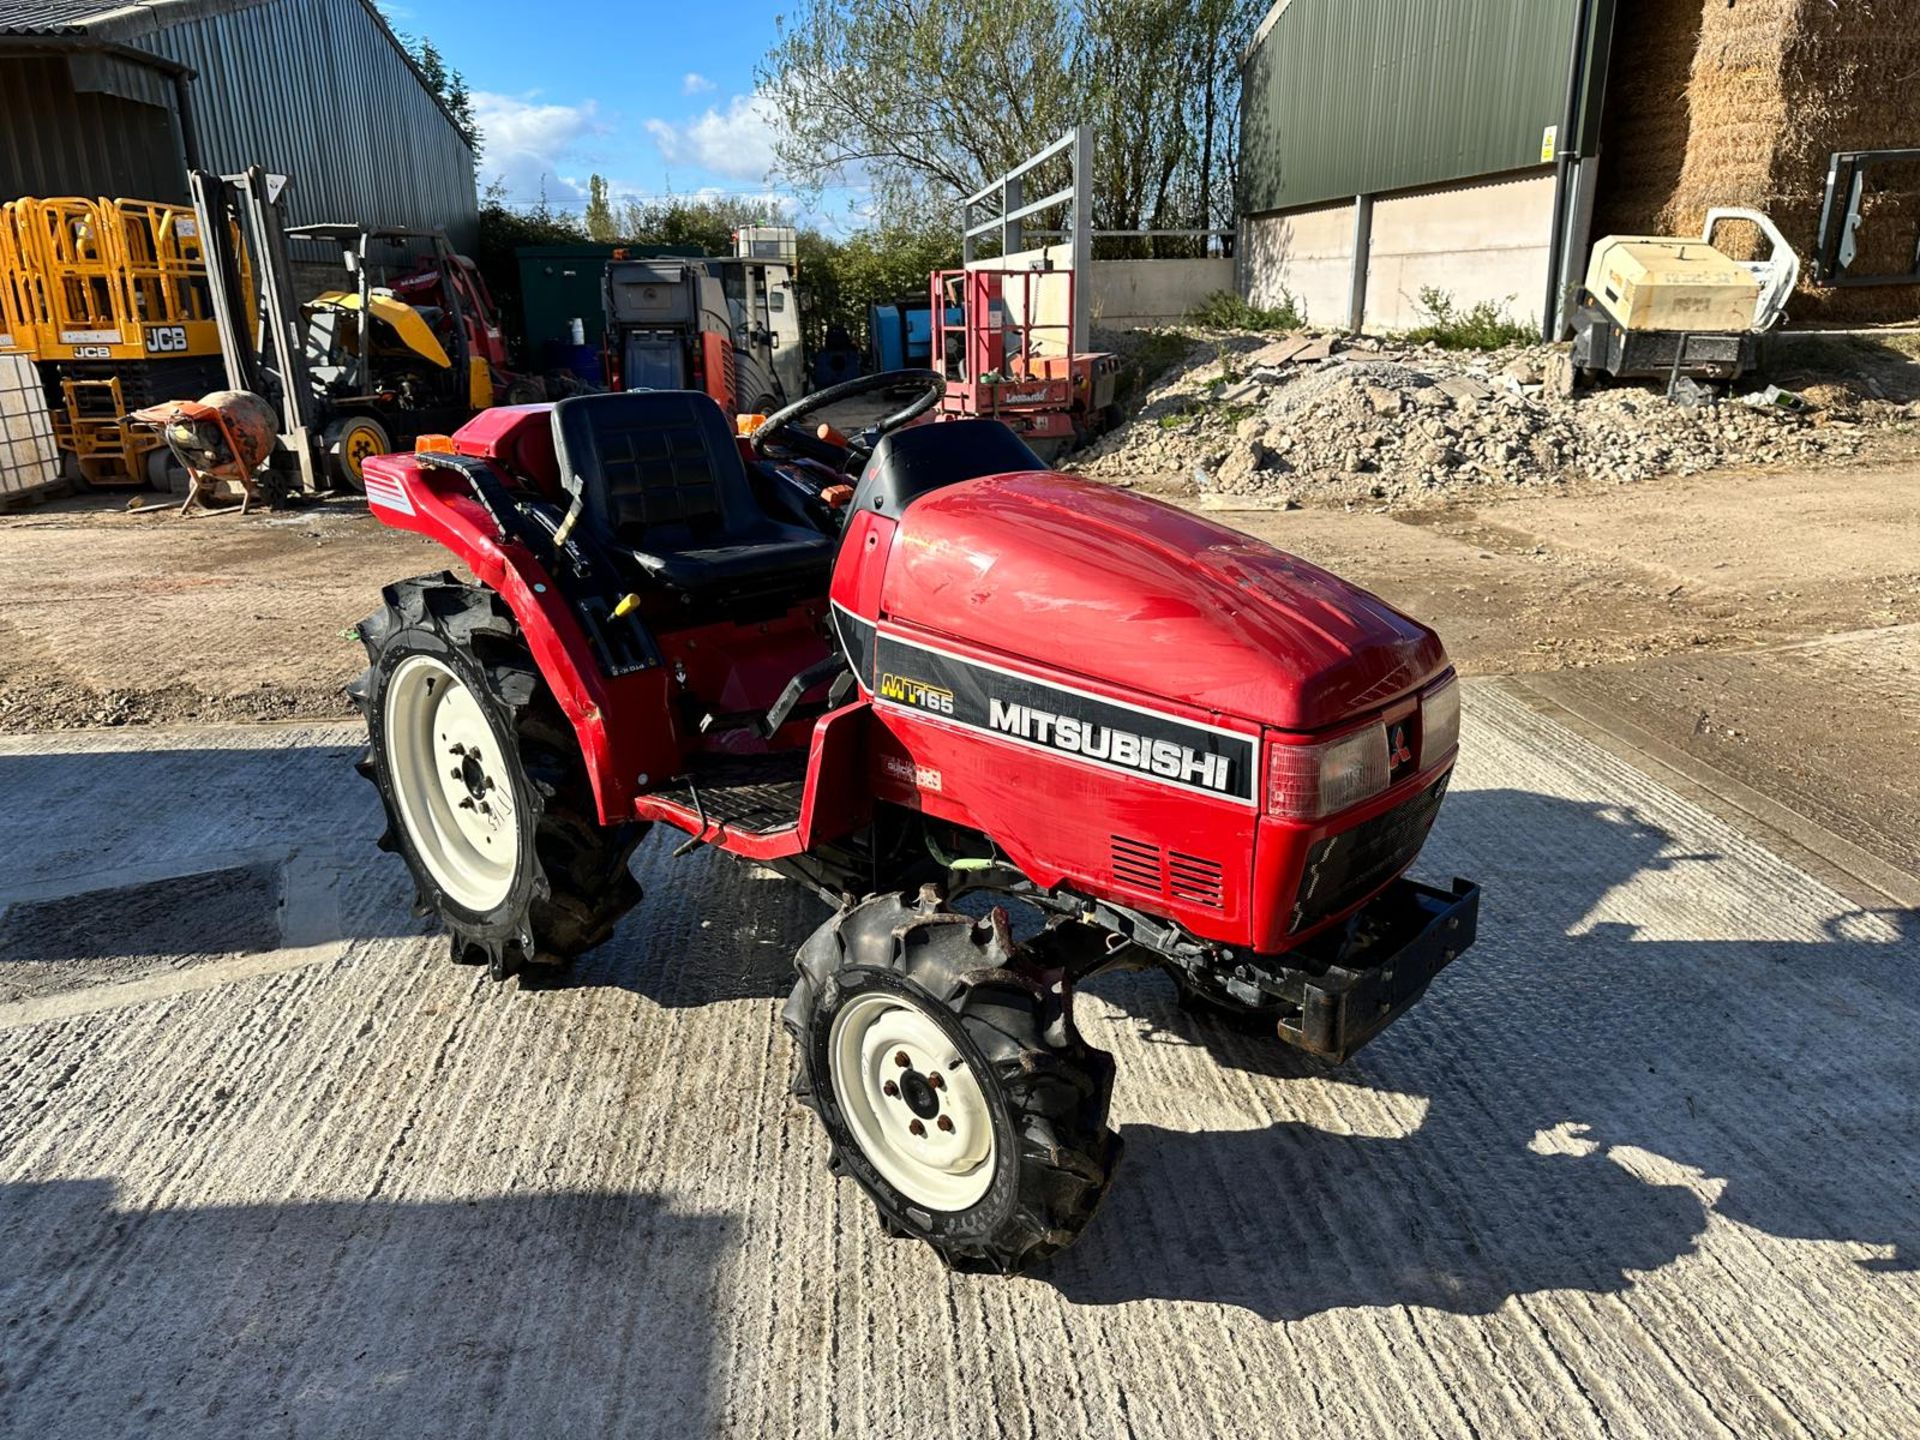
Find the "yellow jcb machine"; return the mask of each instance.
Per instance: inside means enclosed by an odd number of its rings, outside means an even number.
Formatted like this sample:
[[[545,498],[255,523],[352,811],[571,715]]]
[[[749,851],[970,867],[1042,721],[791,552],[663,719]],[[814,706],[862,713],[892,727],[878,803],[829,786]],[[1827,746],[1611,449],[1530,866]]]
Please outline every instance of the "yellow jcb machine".
[[[69,477],[93,486],[163,484],[172,461],[157,432],[128,415],[157,399],[215,389],[222,375],[221,341],[207,282],[204,238],[193,209],[139,199],[26,198],[0,205],[0,348],[36,359]]]

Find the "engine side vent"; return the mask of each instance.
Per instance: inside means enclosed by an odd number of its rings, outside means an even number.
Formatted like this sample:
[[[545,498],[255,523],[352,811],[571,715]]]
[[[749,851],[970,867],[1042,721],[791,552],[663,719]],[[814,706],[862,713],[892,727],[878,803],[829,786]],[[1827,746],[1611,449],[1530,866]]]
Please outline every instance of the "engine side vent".
[[[1170,893],[1177,898],[1216,909],[1223,905],[1223,870],[1218,862],[1170,851],[1168,859]]]
[[[1119,883],[1155,894],[1162,894],[1164,886],[1162,858],[1159,848],[1136,839],[1116,835],[1111,837],[1111,860],[1115,880]]]

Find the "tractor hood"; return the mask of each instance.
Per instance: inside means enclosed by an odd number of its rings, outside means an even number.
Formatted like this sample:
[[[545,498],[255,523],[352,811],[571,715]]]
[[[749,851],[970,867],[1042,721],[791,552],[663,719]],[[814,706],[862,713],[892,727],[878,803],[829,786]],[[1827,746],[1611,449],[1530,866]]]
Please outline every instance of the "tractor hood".
[[[967,481],[925,494],[906,508],[885,576],[882,610],[892,619],[1074,675],[1289,730],[1316,731],[1378,708],[1440,674],[1448,664],[1438,636],[1376,597],[1256,539],[1130,492],[1055,473],[1025,473]]]

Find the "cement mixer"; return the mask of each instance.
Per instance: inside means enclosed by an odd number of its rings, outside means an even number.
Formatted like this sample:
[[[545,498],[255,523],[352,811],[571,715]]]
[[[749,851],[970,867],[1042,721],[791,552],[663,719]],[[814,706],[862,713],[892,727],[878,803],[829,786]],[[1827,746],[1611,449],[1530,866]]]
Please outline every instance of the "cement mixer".
[[[262,397],[244,390],[218,390],[197,400],[167,401],[135,412],[131,418],[157,426],[167,446],[190,477],[189,493],[179,512],[183,517],[225,483],[235,486],[241,492],[240,513],[244,515],[261,490],[255,474],[277,444],[276,412]]]

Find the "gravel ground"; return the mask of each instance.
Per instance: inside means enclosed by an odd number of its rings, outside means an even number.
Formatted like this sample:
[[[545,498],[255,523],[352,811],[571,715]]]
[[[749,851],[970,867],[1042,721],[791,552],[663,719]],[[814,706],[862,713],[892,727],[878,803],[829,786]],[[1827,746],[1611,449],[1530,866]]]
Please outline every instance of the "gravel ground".
[[[1081,1244],[1029,1278],[952,1277],[920,1246],[883,1240],[857,1191],[825,1174],[823,1139],[785,1096],[789,1054],[775,1015],[794,947],[821,913],[803,894],[711,855],[673,863],[657,836],[636,861],[650,898],[567,989],[526,993],[453,966],[407,910],[400,863],[371,849],[373,796],[348,770],[352,732],[334,725],[0,738],[0,974],[23,976],[0,1008],[0,1434],[45,1436],[520,1435],[1896,1435],[1920,1433],[1920,1112],[1915,916],[1862,912],[1713,818],[1495,689],[1472,686],[1462,772],[1419,872],[1486,884],[1481,941],[1403,1022],[1340,1070],[1183,1015],[1159,977],[1104,977],[1080,1009],[1083,1029],[1120,1060],[1115,1116],[1130,1147],[1112,1196]]]

